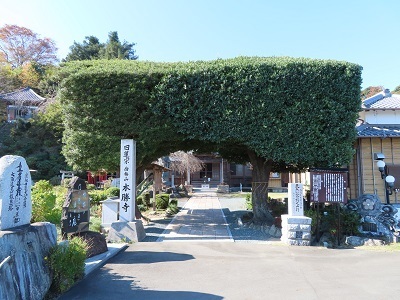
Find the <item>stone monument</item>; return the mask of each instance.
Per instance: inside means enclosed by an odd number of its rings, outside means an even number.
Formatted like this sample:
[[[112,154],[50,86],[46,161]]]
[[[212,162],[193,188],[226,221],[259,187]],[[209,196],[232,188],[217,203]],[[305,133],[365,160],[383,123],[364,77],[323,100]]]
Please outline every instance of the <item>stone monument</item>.
[[[69,184],[68,191],[66,198],[63,205],[63,208],[61,227],[62,234],[64,239],[66,239],[68,233],[84,232],[89,230],[90,206],[89,200],[89,196],[87,192],[86,185],[85,181],[76,176],[72,178]]]
[[[0,299],[25,299],[40,300],[44,298],[51,284],[51,273],[48,266],[45,261],[45,257],[49,254],[50,248],[57,244],[57,232],[54,224],[43,222],[30,224],[32,214],[31,191],[31,177],[25,159],[19,156],[7,155],[0,158],[0,279]]]
[[[28,167],[24,158],[19,156],[9,155],[5,155],[0,160],[0,230],[3,230],[29,224],[32,216],[31,189],[31,176]]]
[[[282,215],[282,235],[281,240],[286,243],[290,245],[309,246],[311,238],[311,223],[312,219],[304,216],[303,197],[303,184],[299,183],[289,183],[288,188],[288,215]]]

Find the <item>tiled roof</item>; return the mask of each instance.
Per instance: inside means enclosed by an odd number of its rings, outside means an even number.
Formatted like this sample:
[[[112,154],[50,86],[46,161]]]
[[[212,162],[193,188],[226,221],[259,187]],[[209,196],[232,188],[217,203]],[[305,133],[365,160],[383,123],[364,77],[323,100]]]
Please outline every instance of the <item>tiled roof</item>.
[[[41,102],[45,100],[46,99],[42,97],[35,93],[31,88],[27,87],[26,88],[13,92],[2,94],[0,94],[0,98],[1,100],[12,101],[22,101],[37,102]]]
[[[379,125],[367,124],[363,124],[361,125],[356,127],[358,137],[400,137],[400,125]]]
[[[362,108],[365,109],[400,109],[400,95],[396,94],[392,94],[387,90],[385,90],[381,92],[370,97],[366,99],[362,102]]]

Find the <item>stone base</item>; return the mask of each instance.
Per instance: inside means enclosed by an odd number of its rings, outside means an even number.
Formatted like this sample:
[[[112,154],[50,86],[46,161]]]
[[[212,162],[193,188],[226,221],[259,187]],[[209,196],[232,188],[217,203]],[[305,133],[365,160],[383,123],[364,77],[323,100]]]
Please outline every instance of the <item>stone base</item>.
[[[229,185],[217,185],[217,192],[220,193],[229,193]]]
[[[45,258],[49,253],[50,249],[57,244],[57,233],[55,225],[47,222],[42,222],[0,231],[0,299],[24,299],[39,300],[44,299],[50,287],[52,280],[51,272]]]
[[[135,220],[131,222],[116,222],[112,223],[108,233],[107,240],[109,242],[139,242],[143,240],[146,236],[142,221],[140,220]]]
[[[282,215],[282,232],[281,241],[289,245],[304,246],[310,246],[311,234],[311,218],[306,217],[302,216],[298,216]]]

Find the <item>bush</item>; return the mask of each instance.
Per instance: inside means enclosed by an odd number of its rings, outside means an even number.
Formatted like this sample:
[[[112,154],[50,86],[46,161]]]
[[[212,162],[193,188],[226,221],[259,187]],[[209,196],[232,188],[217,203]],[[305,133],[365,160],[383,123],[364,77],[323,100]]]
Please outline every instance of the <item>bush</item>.
[[[142,196],[138,196],[136,199],[137,206],[138,205],[142,205],[143,203],[143,197]]]
[[[96,190],[96,186],[93,184],[87,184],[86,187],[87,190]]]
[[[246,196],[245,200],[246,202],[246,208],[247,210],[251,210],[253,209],[252,204],[252,197],[251,193],[247,193]]]
[[[98,205],[101,203],[99,202],[105,200],[109,197],[108,196],[106,192],[107,191],[101,190],[88,190],[88,193],[91,200],[91,206],[94,205]]]
[[[179,212],[179,207],[178,209],[177,202],[175,199],[174,201],[176,201],[176,202],[173,202],[171,201],[168,206],[166,212],[169,215],[173,215]]]
[[[267,205],[273,217],[279,217],[283,214],[287,214],[288,212],[288,207],[286,203],[278,200],[277,199],[273,199],[269,197],[268,198]]]
[[[147,206],[150,206],[151,202],[150,194],[151,193],[148,192],[144,193],[142,197],[143,197],[143,204]]]
[[[312,218],[312,234],[315,235],[317,226],[319,225],[319,234],[321,237],[324,233],[329,235],[330,240],[335,244],[337,242],[337,238],[341,239],[343,236],[356,235],[360,233],[358,229],[360,225],[361,219],[359,214],[355,212],[346,209],[345,207],[341,206],[339,208],[335,205],[327,205],[320,208],[319,215],[316,208],[312,208],[304,212],[305,216]],[[340,212],[340,219],[338,213],[338,212]]]
[[[106,189],[105,192],[109,197],[112,197],[119,196],[120,190],[118,187],[110,187]]]
[[[66,242],[57,245],[50,249],[49,256],[46,258],[53,275],[52,282],[49,292],[53,294],[61,294],[68,290],[77,280],[81,279],[84,275],[86,254],[88,247],[87,243],[79,237],[74,237]]]
[[[169,202],[169,194],[157,194],[156,197],[156,208],[159,209],[167,209]]]
[[[59,224],[61,220],[61,207],[56,207],[56,195],[53,190],[53,186],[47,180],[41,180],[36,182],[32,189],[31,197],[32,201],[32,222],[50,222],[54,224]]]
[[[102,222],[100,217],[94,216],[92,217],[90,217],[89,228],[90,231],[99,232],[101,232],[101,224]]]
[[[137,206],[138,206],[139,211],[143,212],[147,210],[147,206],[142,204],[138,204]]]

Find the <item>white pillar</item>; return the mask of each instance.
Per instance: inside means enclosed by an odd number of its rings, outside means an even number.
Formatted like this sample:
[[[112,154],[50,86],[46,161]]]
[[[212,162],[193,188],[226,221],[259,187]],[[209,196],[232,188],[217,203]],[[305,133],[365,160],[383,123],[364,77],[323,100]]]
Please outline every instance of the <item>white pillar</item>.
[[[129,222],[135,220],[136,182],[136,141],[129,139],[121,139],[121,149],[120,172],[120,221]]]

